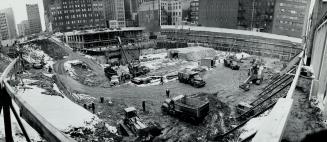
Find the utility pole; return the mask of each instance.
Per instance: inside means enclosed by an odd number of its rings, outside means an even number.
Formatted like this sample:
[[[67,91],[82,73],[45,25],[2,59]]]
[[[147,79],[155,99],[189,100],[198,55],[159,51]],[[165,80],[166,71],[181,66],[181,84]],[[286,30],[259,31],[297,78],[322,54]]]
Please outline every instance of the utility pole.
[[[253,29],[253,24],[254,16],[254,12],[255,8],[254,10],[255,6],[255,0],[253,0],[252,3],[252,8],[251,21],[251,32]]]

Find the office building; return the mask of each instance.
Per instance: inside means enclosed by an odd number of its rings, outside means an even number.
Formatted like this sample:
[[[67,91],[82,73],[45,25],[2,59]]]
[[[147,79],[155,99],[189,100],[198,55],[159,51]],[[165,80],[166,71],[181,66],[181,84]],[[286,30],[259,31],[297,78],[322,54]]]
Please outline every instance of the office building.
[[[190,7],[190,15],[189,19],[190,17],[189,21],[194,24],[198,24],[199,20],[199,0],[193,0],[192,2],[191,0]]]
[[[29,24],[28,20],[25,20],[23,21],[18,24],[17,23],[18,32],[19,37],[20,36],[24,36],[29,35]]]
[[[137,0],[124,0],[125,17],[126,27],[134,27],[138,25],[137,22],[137,16],[138,4]]]
[[[294,37],[302,37],[303,25],[305,18],[305,13],[307,12],[309,5],[310,1],[308,0],[276,0],[273,24],[272,33]]]
[[[212,27],[229,28],[236,29],[237,27],[237,20],[238,12],[239,0],[199,0],[199,24],[203,26]]]
[[[0,34],[1,40],[13,39],[16,38],[17,34],[15,25],[16,26],[14,18],[14,14],[12,8],[7,8],[5,9],[1,9],[0,12]]]
[[[104,5],[102,0],[91,0],[93,1],[87,0],[44,0],[45,18],[46,26],[48,31],[59,32],[65,32],[70,31],[77,30],[96,29],[105,27],[104,12]]]
[[[264,32],[269,32],[269,34],[272,30],[273,18],[274,16],[275,0],[239,0],[238,17],[237,16],[238,25],[238,29],[249,30]]]
[[[29,30],[30,34],[36,34],[41,32],[42,30],[41,22],[40,17],[39,9],[37,4],[27,4],[26,6],[28,22],[29,24]]]
[[[104,4],[105,10],[104,9],[105,15],[104,13],[107,26],[107,27],[111,26],[109,24],[111,20],[115,20],[119,22],[118,23],[119,27],[126,27],[125,19],[125,15],[124,0],[104,0]]]

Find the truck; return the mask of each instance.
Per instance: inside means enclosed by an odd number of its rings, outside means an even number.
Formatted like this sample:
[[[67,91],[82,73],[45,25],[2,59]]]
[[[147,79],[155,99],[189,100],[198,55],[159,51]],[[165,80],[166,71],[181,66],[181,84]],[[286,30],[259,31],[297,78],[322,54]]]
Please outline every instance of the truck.
[[[224,66],[232,69],[233,70],[239,70],[240,69],[240,65],[239,67],[238,62],[235,55],[231,55],[227,56],[224,60]]]
[[[185,95],[179,95],[173,98],[169,98],[164,101],[161,107],[162,113],[165,114],[171,115],[179,118],[185,121],[190,122],[194,124],[198,124],[208,115],[209,109],[209,101],[203,101],[199,99],[195,98],[186,97]]]
[[[183,70],[178,72],[178,78],[179,82],[187,84],[191,84],[190,85],[197,88],[204,87],[206,83],[200,76],[198,72],[193,71],[189,70]]]
[[[160,125],[157,123],[151,123],[147,125],[148,124],[144,123],[142,119],[138,116],[137,111],[135,107],[127,107],[129,108],[125,108],[124,111],[125,116],[124,116],[123,120],[119,121],[119,127],[121,131],[124,136],[134,137],[135,139],[135,141],[150,141],[155,137],[161,134],[162,129]]]

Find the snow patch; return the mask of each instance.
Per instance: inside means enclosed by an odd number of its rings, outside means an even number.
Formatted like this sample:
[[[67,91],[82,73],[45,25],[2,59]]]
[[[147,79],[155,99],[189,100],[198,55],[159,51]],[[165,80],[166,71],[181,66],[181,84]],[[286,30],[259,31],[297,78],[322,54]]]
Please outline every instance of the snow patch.
[[[81,61],[77,60],[70,60],[72,61],[68,61],[64,63],[64,68],[66,71],[67,72],[68,72],[70,76],[76,79],[77,76],[76,75],[75,71],[72,67],[71,65],[73,64],[74,66],[74,64],[83,63]]]
[[[27,89],[24,91],[23,89],[19,89],[17,93],[28,103],[42,116],[50,123],[60,130],[65,131],[73,127],[91,127],[98,122],[99,122],[99,118],[95,115],[86,110],[82,107],[76,104],[67,98],[65,97],[44,95],[40,93],[47,91],[39,87],[33,86],[28,85],[26,86],[33,89]],[[59,91],[58,87],[55,84],[54,89],[57,91]]]

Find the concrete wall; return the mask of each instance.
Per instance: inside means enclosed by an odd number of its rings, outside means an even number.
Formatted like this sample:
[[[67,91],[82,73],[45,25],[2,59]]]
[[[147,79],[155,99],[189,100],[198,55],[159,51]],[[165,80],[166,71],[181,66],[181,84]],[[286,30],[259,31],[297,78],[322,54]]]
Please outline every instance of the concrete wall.
[[[322,110],[324,115],[327,116],[327,110],[326,105],[327,101],[326,97],[327,79],[327,46],[326,42],[327,40],[327,21],[326,21],[318,27],[315,32],[315,35],[313,39],[313,44],[312,53],[311,58],[312,56],[311,66],[313,69],[315,78],[314,81],[311,92],[311,97],[316,97],[318,100],[318,107]]]
[[[161,34],[166,35],[168,39],[175,41],[185,42],[192,43],[203,43],[205,47],[210,47],[219,50],[226,51],[241,52],[245,52],[254,55],[258,55],[262,56],[278,58],[284,60],[289,60],[300,52],[301,50],[299,46],[299,43],[295,43],[290,41],[279,39],[266,38],[257,36],[251,36],[247,35],[237,34],[209,31],[195,31],[187,29],[185,30],[177,29],[162,28]]]

